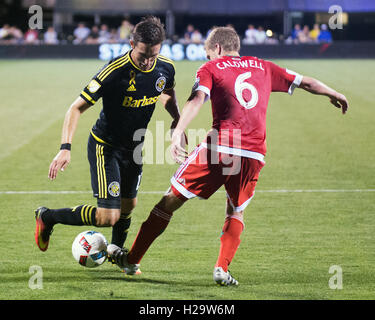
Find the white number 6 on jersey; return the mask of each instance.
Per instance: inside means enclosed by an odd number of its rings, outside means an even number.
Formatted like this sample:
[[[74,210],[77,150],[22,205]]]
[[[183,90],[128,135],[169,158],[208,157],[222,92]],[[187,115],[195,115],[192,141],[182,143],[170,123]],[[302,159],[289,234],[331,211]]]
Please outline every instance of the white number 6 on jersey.
[[[251,84],[245,81],[246,80],[250,78],[251,78],[251,72],[247,72],[242,74],[237,77],[235,84],[235,89],[236,97],[239,102],[243,107],[247,109],[251,109],[257,105],[258,101],[258,92],[256,88]],[[251,100],[247,102],[244,100],[243,96],[243,92],[245,89],[249,90],[251,93]]]

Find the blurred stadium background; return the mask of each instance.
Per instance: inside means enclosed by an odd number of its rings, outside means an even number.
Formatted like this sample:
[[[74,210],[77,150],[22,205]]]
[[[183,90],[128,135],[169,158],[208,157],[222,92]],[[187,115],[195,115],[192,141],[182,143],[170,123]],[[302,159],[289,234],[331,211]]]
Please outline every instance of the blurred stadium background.
[[[296,0],[281,1],[265,0],[254,0],[250,1],[234,0],[229,2],[224,0],[211,1],[187,0],[109,0],[105,1],[71,0],[3,0],[0,6],[0,58],[31,57],[56,57],[99,58],[106,60],[128,49],[129,36],[133,26],[146,14],[158,15],[166,25],[168,39],[162,53],[175,60],[204,60],[202,43],[212,27],[216,25],[232,25],[241,36],[243,45],[242,54],[252,54],[270,58],[287,57],[313,58],[318,57],[371,57],[375,55],[374,45],[375,35],[375,2],[370,0],[322,0],[318,1]],[[34,5],[39,5],[43,10],[43,29],[31,30],[29,24],[30,17],[29,8]],[[330,18],[334,22],[340,22],[343,26],[333,29],[329,25]],[[337,8],[342,11],[339,20],[332,16],[337,12]],[[22,50],[14,46],[23,46]]]

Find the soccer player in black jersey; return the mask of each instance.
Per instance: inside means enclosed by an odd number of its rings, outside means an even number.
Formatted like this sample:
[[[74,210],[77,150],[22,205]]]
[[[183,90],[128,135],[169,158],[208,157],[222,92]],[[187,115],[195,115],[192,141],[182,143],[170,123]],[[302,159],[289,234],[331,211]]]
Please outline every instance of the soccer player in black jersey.
[[[71,145],[80,115],[102,98],[103,100],[103,109],[98,120],[90,132],[88,144],[88,159],[90,164],[91,180],[94,195],[97,199],[97,206],[85,205],[54,210],[44,207],[36,209],[36,222],[35,239],[40,250],[47,251],[51,232],[55,224],[76,225],[91,225],[99,227],[112,227],[112,242],[118,246],[123,247],[131,221],[131,214],[137,203],[137,192],[141,181],[142,171],[142,155],[134,153],[143,142],[144,137],[134,139],[134,134],[142,136],[154,112],[156,102],[160,100],[173,119],[171,129],[178,125],[179,113],[174,90],[175,80],[175,70],[172,61],[158,54],[165,36],[164,27],[158,18],[148,16],[135,26],[131,43],[132,49],[125,54],[112,60],[95,76],[68,110],[64,122],[61,143],[61,149],[52,162],[49,169],[49,179],[54,180],[60,170],[64,171],[71,159]]]

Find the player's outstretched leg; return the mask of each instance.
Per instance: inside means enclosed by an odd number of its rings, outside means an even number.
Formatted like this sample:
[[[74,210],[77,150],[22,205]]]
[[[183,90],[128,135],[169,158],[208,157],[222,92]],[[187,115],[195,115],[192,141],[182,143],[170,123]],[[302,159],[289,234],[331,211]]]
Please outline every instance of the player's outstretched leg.
[[[84,225],[92,225],[96,226],[96,217],[95,219],[97,209],[95,207],[88,205],[83,205],[72,208],[55,209],[50,209],[45,207],[41,207],[35,210],[36,227],[35,232],[35,240],[37,245],[41,251],[46,251],[48,248],[51,233],[52,233],[54,225],[60,223],[60,224],[81,226]]]
[[[126,262],[130,265],[139,265],[142,258],[155,239],[160,236],[167,227],[173,215],[173,212],[183,205],[184,202],[175,196],[171,190],[167,195],[165,195],[162,199],[152,210],[146,221],[144,221],[139,231],[130,251],[126,255]],[[118,258],[124,255],[118,248],[109,246],[108,253],[117,263],[121,268],[123,264],[122,258]]]
[[[92,225],[96,226],[96,216],[97,208],[93,206],[89,205],[82,205],[71,208],[53,209],[46,208],[43,213],[42,218],[44,222],[51,225],[60,224],[76,226],[88,225]]]
[[[141,259],[154,240],[160,235],[162,234],[165,229],[168,225],[172,215],[171,213],[167,213],[163,210],[155,206],[151,212],[147,220],[143,222],[143,223],[133,244],[131,251],[132,252],[131,261],[128,261],[128,253],[126,249],[123,249],[118,246],[114,244],[109,245],[107,249],[108,253],[110,259],[116,263],[121,269],[130,268],[130,269],[134,266],[138,266],[137,271],[139,268],[139,263]]]

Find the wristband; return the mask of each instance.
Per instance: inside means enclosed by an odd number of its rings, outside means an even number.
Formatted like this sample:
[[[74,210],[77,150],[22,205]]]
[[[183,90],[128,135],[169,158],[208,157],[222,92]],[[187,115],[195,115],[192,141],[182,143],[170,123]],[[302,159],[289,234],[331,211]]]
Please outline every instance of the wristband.
[[[60,150],[69,150],[70,152],[71,148],[71,144],[69,143],[64,143],[66,144],[62,144],[60,148]]]

